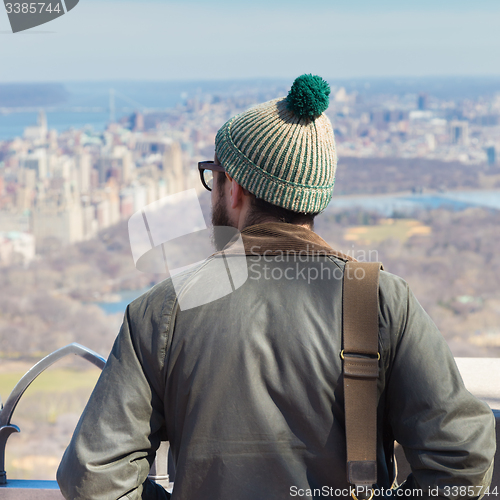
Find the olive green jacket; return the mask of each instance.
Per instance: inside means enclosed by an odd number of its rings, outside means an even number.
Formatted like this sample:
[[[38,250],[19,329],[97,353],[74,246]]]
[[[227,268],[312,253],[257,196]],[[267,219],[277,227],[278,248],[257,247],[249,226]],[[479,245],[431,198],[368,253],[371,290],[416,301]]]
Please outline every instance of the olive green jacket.
[[[66,499],[162,499],[171,497],[159,486],[146,479],[160,440],[170,440],[176,467],[173,500],[272,500],[300,496],[315,488],[324,494],[349,487],[346,477],[346,453],[342,369],[342,276],[347,257],[332,250],[311,230],[286,224],[266,223],[243,230],[246,245],[214,255],[196,269],[165,280],[128,306],[120,333],[58,470],[58,482]],[[402,488],[423,488],[423,498],[431,498],[429,489],[439,488],[440,498],[452,498],[447,487],[459,485],[478,487],[490,484],[495,445],[494,420],[491,410],[466,390],[446,342],[402,279],[383,271],[380,276],[379,325],[380,377],[378,383],[378,485],[389,489],[393,480],[392,450],[395,439],[403,446],[413,472]]]

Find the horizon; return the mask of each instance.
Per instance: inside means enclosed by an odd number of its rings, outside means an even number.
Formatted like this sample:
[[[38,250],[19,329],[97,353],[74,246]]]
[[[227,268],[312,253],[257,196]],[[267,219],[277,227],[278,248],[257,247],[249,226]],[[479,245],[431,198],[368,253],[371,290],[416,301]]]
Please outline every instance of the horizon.
[[[146,84],[151,83],[155,84],[160,83],[220,83],[261,81],[270,83],[292,81],[301,74],[296,75],[284,76],[277,77],[273,76],[239,76],[220,78],[216,77],[202,78],[197,78],[193,77],[189,78],[162,78],[154,79],[125,77],[121,78],[91,79],[67,79],[47,80],[39,81],[31,79],[6,81],[0,80],[0,85],[13,85],[18,84],[29,85],[58,84],[85,83],[142,83]],[[380,81],[385,80],[393,81],[400,80],[406,81],[409,80],[453,80],[457,79],[472,80],[500,80],[500,72],[497,74],[459,74],[461,73],[442,75],[431,74],[425,75],[361,75],[338,77],[333,77],[321,74],[320,76],[329,82],[334,82],[376,80]],[[116,0],[106,0],[109,1],[118,1]]]

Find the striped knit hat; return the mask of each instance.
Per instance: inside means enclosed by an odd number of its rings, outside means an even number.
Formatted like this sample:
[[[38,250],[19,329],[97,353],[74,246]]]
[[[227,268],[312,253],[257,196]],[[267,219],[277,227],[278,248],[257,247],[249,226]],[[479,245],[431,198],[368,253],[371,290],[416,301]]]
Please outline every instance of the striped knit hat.
[[[220,163],[234,180],[256,196],[272,204],[300,213],[317,213],[325,209],[332,197],[337,160],[333,130],[330,121],[323,112],[328,108],[330,89],[328,83],[318,76],[302,75],[295,80],[287,96],[260,104],[231,119],[218,131],[215,142],[215,152]]]

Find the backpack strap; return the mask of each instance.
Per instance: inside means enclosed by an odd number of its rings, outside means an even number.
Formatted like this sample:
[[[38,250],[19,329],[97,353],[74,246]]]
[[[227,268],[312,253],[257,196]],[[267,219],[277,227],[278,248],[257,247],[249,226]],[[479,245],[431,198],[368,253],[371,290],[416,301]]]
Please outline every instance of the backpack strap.
[[[343,364],[346,439],[347,445],[347,480],[358,488],[370,489],[377,480],[377,382],[379,374],[378,328],[378,302],[379,270],[384,268],[381,263],[361,262],[348,261],[345,266],[343,284],[343,349],[341,353]]]

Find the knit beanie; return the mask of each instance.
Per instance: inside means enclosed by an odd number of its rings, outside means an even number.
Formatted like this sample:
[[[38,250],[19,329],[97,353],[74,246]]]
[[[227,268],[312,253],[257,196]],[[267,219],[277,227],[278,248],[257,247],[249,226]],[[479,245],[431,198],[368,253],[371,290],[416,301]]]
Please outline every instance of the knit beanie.
[[[328,108],[330,89],[328,83],[319,76],[303,75],[295,80],[287,97],[275,99],[256,106],[232,118],[221,127],[216,136],[215,151],[219,162],[236,182],[256,196],[272,204],[300,213],[319,213],[327,206],[332,197],[337,160],[333,130],[330,121],[323,112]]]

